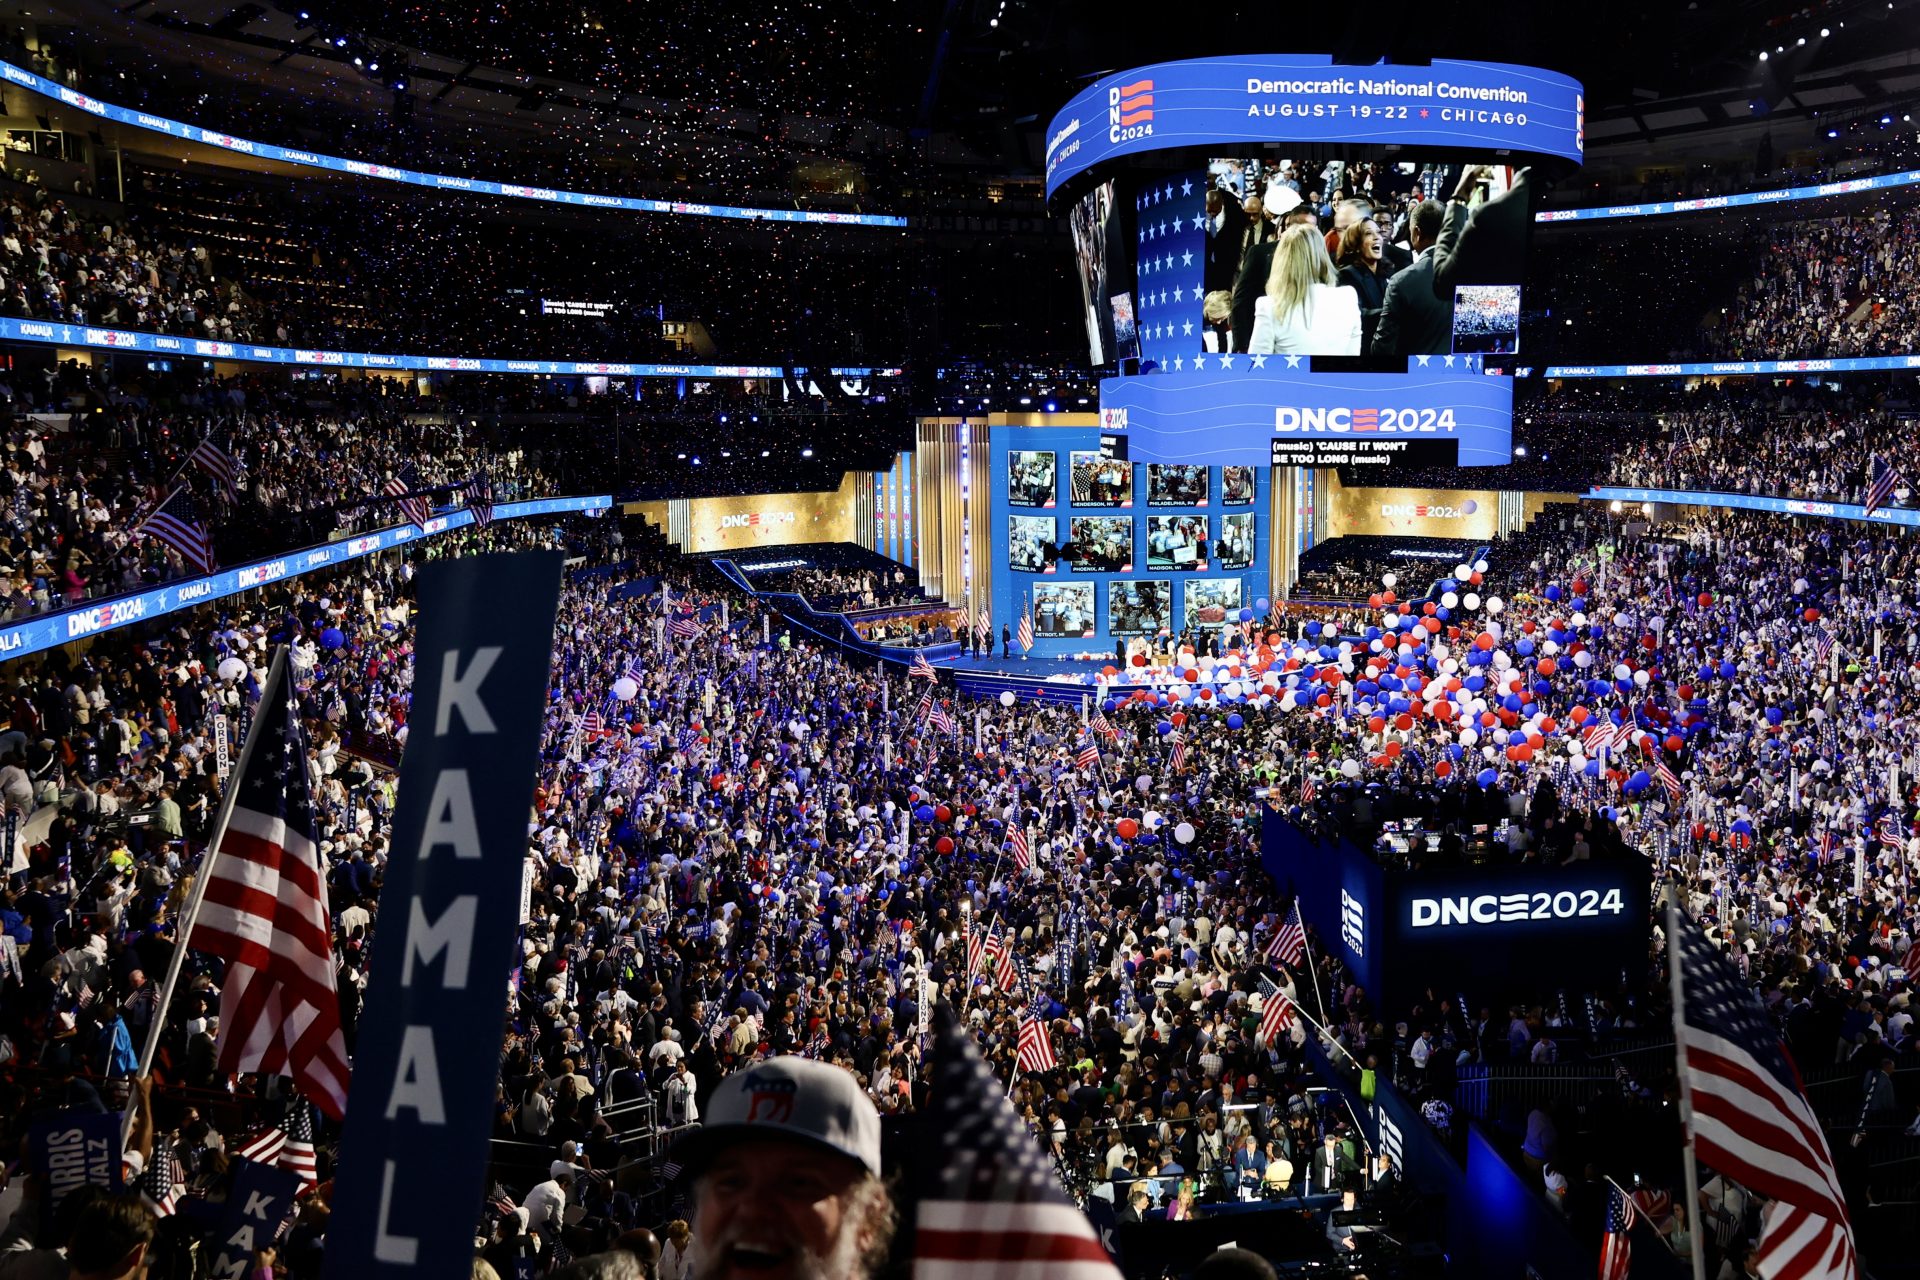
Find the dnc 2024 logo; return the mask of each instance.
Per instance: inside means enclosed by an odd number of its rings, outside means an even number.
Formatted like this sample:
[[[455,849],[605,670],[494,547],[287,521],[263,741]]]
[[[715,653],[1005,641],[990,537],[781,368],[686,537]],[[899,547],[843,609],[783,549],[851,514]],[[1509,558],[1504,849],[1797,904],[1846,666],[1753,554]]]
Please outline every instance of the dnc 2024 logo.
[[[1108,89],[1109,141],[1116,144],[1153,135],[1154,82],[1150,79]]]

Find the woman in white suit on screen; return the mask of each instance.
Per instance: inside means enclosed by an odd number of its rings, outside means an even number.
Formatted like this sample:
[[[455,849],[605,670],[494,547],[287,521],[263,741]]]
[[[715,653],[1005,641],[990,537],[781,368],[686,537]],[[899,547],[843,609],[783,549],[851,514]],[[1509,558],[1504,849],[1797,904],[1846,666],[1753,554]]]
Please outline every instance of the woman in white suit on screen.
[[[1361,354],[1362,322],[1358,293],[1337,283],[1337,276],[1325,247],[1323,235],[1312,225],[1297,225],[1285,231],[1276,249],[1264,296],[1256,301],[1254,325],[1247,350],[1256,354],[1357,355]]]

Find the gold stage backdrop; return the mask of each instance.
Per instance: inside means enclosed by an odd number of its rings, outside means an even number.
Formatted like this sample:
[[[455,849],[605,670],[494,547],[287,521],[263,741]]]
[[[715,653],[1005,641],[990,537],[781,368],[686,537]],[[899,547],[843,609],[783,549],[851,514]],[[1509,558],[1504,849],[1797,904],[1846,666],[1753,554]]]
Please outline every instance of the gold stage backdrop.
[[[773,546],[836,542],[861,542],[863,538],[856,509],[861,476],[849,471],[837,490],[631,503],[629,510],[658,526],[663,524],[669,540],[688,553],[736,551]]]
[[[1497,491],[1457,489],[1342,487],[1334,473],[1328,472],[1327,498],[1329,503],[1328,536],[1362,535],[1419,536],[1489,540],[1496,534],[1500,523],[1500,496]]]

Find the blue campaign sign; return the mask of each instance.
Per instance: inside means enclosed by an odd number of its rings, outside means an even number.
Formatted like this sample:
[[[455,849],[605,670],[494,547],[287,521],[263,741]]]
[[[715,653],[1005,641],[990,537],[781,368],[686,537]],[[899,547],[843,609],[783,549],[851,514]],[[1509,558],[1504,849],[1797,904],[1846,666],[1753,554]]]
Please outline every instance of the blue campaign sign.
[[[1204,145],[1280,142],[1441,147],[1468,152],[1519,152],[1582,161],[1585,107],[1580,83],[1559,73],[1516,65],[1436,60],[1427,67],[1335,65],[1326,55],[1282,54],[1207,58],[1147,66],[1104,77],[1074,97],[1047,128],[1047,197],[1081,173],[1116,157]]]
[[[1898,354],[1885,356],[1865,357],[1606,365],[1556,365],[1545,368],[1544,376],[1550,378],[1685,377],[1751,374],[1799,374],[1920,369],[1920,354]]]
[[[1511,458],[1512,381],[1486,373],[1475,356],[1417,356],[1406,373],[1313,373],[1307,356],[1197,355],[1176,371],[1110,378],[1100,384],[1102,429],[1127,432],[1135,461],[1212,463],[1266,466],[1276,460],[1275,442],[1303,449],[1298,465],[1367,465],[1369,459],[1391,463],[1396,453],[1415,459],[1432,443],[1457,442],[1460,466],[1502,465]]]
[[[407,524],[370,532],[150,590],[47,615],[0,628],[0,661],[21,657],[113,629],[138,623],[181,609],[190,608],[367,555],[463,528],[474,522],[471,513],[461,508],[433,517],[421,528]],[[496,521],[554,514],[601,511],[611,507],[611,497],[600,496],[507,502],[495,506]]]
[[[1863,505],[1730,493],[1622,487],[1595,486],[1586,496],[1597,501],[1648,502],[1715,507],[1878,523],[1920,528],[1920,510],[1883,506],[1868,513]]]
[[[387,370],[607,376],[643,378],[682,377],[708,379],[780,379],[784,373],[783,365],[702,365],[393,354],[272,347],[42,321],[0,318],[0,339],[166,356],[288,365]],[[838,378],[899,377],[899,368],[834,367],[829,371]]]
[[[1788,188],[1670,201],[1646,202],[1541,211],[1535,214],[1535,222],[1550,223],[1666,215],[1802,201],[1866,191],[1887,190],[1920,184],[1920,170],[1895,173]]]
[[[91,1112],[68,1110],[34,1123],[30,1131],[28,1149],[31,1170],[39,1180],[42,1221],[50,1226],[62,1201],[82,1187],[92,1185],[114,1193],[121,1189],[121,1114],[116,1112]]]
[[[240,1280],[254,1269],[254,1254],[273,1245],[290,1215],[301,1184],[299,1176],[291,1171],[249,1160],[238,1159],[221,1224],[212,1242],[217,1248],[210,1274],[213,1280]]]
[[[587,207],[753,221],[905,228],[909,224],[905,216],[729,206],[695,202],[660,200],[572,191],[404,169],[260,142],[104,102],[10,63],[0,62],[0,80],[20,85],[96,117],[213,146],[239,154],[364,177],[434,188]]]
[[[327,1280],[467,1280],[487,1167],[508,983],[516,958],[528,811],[533,794],[563,556],[557,551],[464,557],[430,564],[417,577],[420,624],[409,738],[401,769],[391,852],[381,897],[383,929],[373,951],[365,1011],[360,1019],[325,1264]]]

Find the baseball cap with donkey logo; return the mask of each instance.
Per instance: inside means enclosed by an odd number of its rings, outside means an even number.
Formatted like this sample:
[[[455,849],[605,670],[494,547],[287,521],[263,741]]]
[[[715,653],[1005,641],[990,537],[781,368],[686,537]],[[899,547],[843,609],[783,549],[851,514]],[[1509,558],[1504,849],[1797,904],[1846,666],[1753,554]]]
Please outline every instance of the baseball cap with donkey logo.
[[[673,1144],[671,1159],[682,1166],[683,1175],[697,1175],[719,1150],[734,1143],[771,1139],[803,1142],[854,1160],[878,1177],[881,1172],[881,1131],[878,1111],[849,1072],[830,1064],[795,1056],[782,1056],[758,1063],[723,1080],[707,1104],[702,1126]]]

